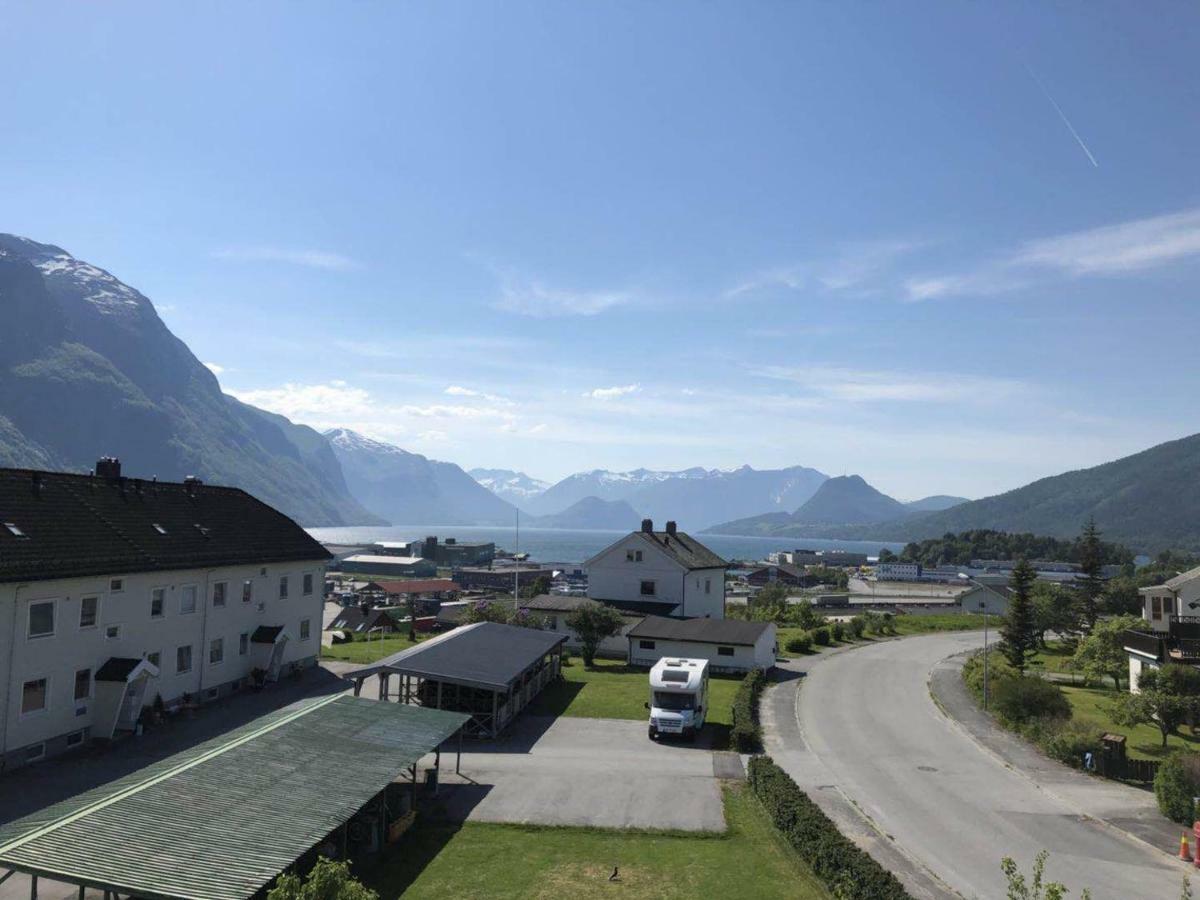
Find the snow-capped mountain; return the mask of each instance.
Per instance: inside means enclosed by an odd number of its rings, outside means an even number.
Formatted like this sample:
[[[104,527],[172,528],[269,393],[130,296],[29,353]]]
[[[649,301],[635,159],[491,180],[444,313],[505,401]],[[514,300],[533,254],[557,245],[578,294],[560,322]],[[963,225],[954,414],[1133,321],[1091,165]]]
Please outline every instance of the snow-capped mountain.
[[[128,475],[178,480],[188,475],[243,488],[306,525],[375,524],[379,521],[351,499],[330,446],[313,430],[242,403],[223,393],[217,379],[162,322],[149,299],[105,270],[75,257],[60,247],[9,234],[0,234],[0,465],[88,471],[100,455],[117,455]]]
[[[507,525],[514,522],[517,509],[482,486],[456,464],[432,460],[388,443],[370,438],[346,428],[336,428],[323,432],[341,465],[351,493],[370,511],[387,519],[394,524]]]
[[[589,496],[605,500],[624,500],[641,514],[659,520],[676,520],[682,528],[699,530],[716,523],[768,512],[790,511],[805,503],[828,477],[813,469],[797,466],[779,470],[756,470],[747,465],[733,470],[706,469],[695,467],[679,471],[639,469],[626,472],[599,470],[571,475],[526,502],[523,506],[536,515],[550,515],[562,511]]]
[[[528,500],[542,493],[551,486],[550,483],[532,477],[523,472],[504,469],[474,468],[468,472],[479,484],[521,509]]]

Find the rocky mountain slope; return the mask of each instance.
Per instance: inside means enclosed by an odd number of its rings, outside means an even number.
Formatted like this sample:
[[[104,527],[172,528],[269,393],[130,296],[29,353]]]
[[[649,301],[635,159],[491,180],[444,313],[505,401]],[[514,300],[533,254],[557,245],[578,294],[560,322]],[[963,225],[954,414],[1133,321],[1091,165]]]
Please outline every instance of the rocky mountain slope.
[[[212,482],[240,486],[308,526],[379,522],[351,498],[314,432],[242,404],[223,394],[216,378],[162,322],[148,298],[102,269],[75,258],[59,247],[11,235],[0,235],[0,430],[0,465],[89,470],[100,455],[120,456],[127,474],[177,480],[191,473]]]
[[[800,535],[808,533],[814,528],[844,525],[857,525],[890,521],[910,513],[904,504],[878,491],[858,475],[831,477],[821,485],[810,499],[791,514],[783,513],[766,514],[720,524],[709,530],[713,533],[759,535]]]
[[[559,513],[546,516],[532,518],[526,521],[530,526],[562,529],[631,531],[639,529],[642,516],[624,500],[604,500],[594,497],[586,497]]]
[[[475,480],[498,496],[519,508],[524,509],[525,503],[541,494],[550,487],[550,483],[534,478],[522,472],[505,469],[475,468],[467,472]]]
[[[828,477],[813,469],[799,466],[776,470],[758,470],[745,466],[734,470],[693,468],[680,471],[659,471],[640,469],[627,472],[593,471],[569,476],[525,503],[531,513],[545,515],[561,511],[587,497],[625,501],[642,515],[659,520],[676,520],[681,528],[698,531],[714,523],[779,510],[793,509],[808,500]]]
[[[387,443],[369,438],[348,429],[332,429],[324,432],[343,471],[351,493],[370,511],[396,524],[487,525],[491,524],[508,525],[514,523],[517,513],[516,508],[481,485],[457,465],[429,459]]]

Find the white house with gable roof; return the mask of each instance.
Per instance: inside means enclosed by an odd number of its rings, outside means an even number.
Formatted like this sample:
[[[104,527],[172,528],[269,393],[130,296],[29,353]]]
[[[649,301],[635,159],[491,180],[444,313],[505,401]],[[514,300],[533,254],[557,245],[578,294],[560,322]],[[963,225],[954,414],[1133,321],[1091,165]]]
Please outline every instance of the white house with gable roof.
[[[708,617],[724,619],[725,573],[729,563],[693,537],[677,529],[674,521],[668,521],[664,531],[655,531],[651,519],[644,519],[640,530],[630,534],[601,551],[585,563],[588,576],[588,593],[591,598],[629,612],[680,618]]]

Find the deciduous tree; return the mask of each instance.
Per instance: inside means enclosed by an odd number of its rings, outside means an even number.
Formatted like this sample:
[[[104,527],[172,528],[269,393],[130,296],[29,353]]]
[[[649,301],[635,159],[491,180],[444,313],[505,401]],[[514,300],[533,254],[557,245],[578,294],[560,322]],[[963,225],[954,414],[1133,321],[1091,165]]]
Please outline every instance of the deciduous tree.
[[[585,666],[589,667],[593,665],[596,652],[603,640],[619,633],[624,623],[622,616],[616,609],[593,601],[568,614],[564,622],[578,637]]]
[[[1164,749],[1168,739],[1197,707],[1200,702],[1200,672],[1189,666],[1171,663],[1158,668],[1144,671],[1139,678],[1138,692],[1121,696],[1112,706],[1113,719],[1119,724],[1132,727],[1141,724],[1154,724],[1159,728]]]
[[[303,879],[292,873],[286,873],[280,876],[275,885],[267,895],[267,900],[378,900],[378,894],[365,886],[351,875],[348,864],[342,861],[334,861],[322,856]]]
[[[1089,635],[1082,640],[1077,647],[1072,662],[1072,667],[1081,672],[1089,679],[1100,680],[1110,676],[1113,680],[1115,689],[1120,690],[1120,678],[1128,672],[1129,664],[1122,639],[1125,629],[1136,628],[1141,622],[1140,618],[1132,616],[1120,616],[1098,621]]]

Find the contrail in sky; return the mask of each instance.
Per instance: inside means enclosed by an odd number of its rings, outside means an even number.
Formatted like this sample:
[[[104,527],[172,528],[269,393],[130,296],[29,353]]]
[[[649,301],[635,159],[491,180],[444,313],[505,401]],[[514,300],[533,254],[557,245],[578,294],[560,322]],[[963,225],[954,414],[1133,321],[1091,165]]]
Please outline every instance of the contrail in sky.
[[[1044,95],[1054,108],[1062,121],[1094,167],[1099,168],[1098,162],[1055,99],[1050,93],[1042,81],[1028,64],[1023,62],[1025,69],[1038,86]]]

